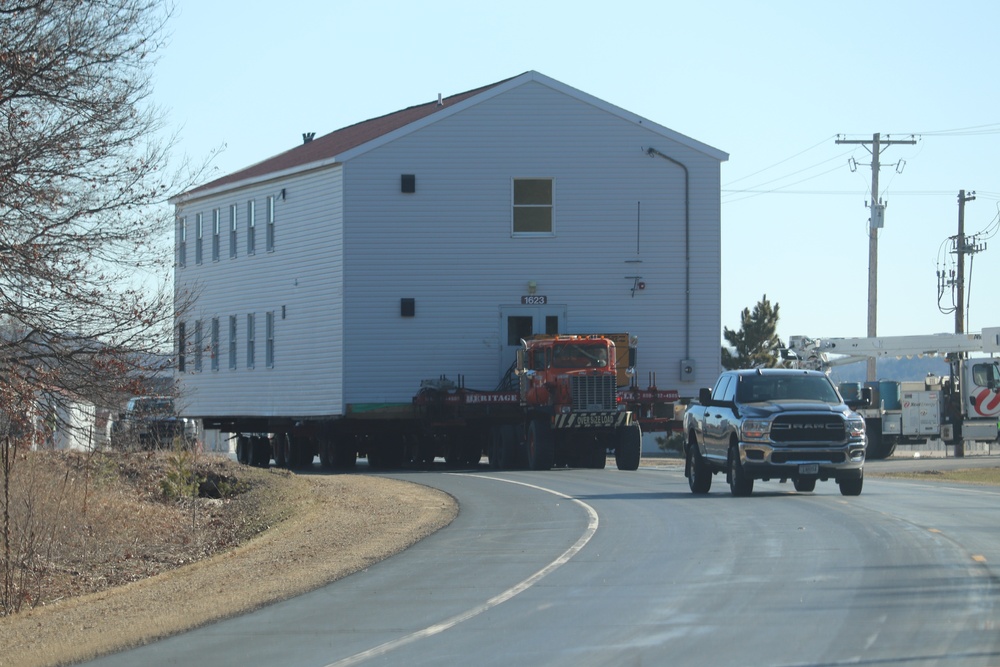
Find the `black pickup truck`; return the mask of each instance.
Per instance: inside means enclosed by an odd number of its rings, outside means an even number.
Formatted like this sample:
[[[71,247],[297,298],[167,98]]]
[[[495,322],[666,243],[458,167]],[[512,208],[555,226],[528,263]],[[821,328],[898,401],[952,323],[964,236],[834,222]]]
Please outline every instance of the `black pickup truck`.
[[[869,400],[867,392],[848,405],[825,373],[815,371],[780,369],[729,370],[721,375],[713,388],[699,390],[699,404],[689,406],[684,416],[685,444],[685,473],[693,494],[709,493],[713,474],[725,472],[733,496],[751,495],[755,480],[791,480],[798,492],[813,492],[817,481],[835,480],[844,496],[856,496],[862,492],[866,444],[865,421],[854,409],[864,407]]]
[[[177,444],[189,447],[196,443],[195,421],[177,416],[173,398],[168,396],[138,396],[129,399],[124,412],[119,414],[117,420],[112,424],[111,443],[113,447],[123,449],[147,449],[170,448]]]

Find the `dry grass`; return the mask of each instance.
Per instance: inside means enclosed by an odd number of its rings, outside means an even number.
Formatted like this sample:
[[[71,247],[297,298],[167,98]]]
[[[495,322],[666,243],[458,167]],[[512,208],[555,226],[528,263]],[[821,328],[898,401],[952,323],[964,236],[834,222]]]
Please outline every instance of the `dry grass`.
[[[6,566],[14,584],[5,606],[7,612],[22,610],[136,581],[210,556],[233,547],[259,533],[280,517],[268,516],[267,505],[253,490],[260,487],[260,471],[238,467],[231,460],[200,455],[182,464],[169,452],[115,453],[29,452],[18,457],[11,476],[10,493],[11,557]],[[182,466],[197,478],[219,481],[228,498],[180,497],[164,491],[164,482]]]
[[[914,479],[932,481],[943,481],[973,484],[1000,486],[1000,468],[984,468],[975,468],[948,470],[931,470],[907,472],[882,473],[878,476],[884,477]]]

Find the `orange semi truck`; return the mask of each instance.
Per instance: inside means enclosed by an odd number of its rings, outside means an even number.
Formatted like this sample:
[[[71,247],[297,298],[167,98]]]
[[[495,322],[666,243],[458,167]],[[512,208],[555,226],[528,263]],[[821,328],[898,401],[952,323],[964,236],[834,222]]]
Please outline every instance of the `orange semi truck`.
[[[360,456],[376,468],[391,469],[410,464],[427,464],[440,457],[453,464],[475,465],[486,455],[491,467],[543,470],[558,466],[604,468],[608,453],[613,451],[618,469],[635,470],[640,463],[642,431],[680,430],[680,422],[674,419],[673,406],[679,397],[675,390],[657,390],[653,376],[649,388],[640,390],[634,382],[635,341],[626,334],[540,335],[523,340],[515,363],[500,386],[490,391],[465,388],[463,378],[425,380],[410,404],[383,404],[355,406],[342,419],[297,423],[284,433],[245,433],[238,423],[217,425],[237,435],[237,458],[244,463],[267,466],[272,458],[276,465],[294,467],[311,464],[317,454],[325,468],[352,467]]]

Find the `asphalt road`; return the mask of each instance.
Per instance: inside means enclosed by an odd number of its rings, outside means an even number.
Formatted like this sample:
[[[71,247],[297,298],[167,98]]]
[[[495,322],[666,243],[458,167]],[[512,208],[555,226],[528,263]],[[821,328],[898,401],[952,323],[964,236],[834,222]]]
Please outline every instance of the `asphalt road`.
[[[326,667],[353,665],[554,665],[789,666],[810,665],[998,665],[1000,655],[1000,488],[868,478],[861,497],[843,498],[834,482],[818,483],[816,493],[796,494],[790,484],[758,483],[752,498],[732,498],[721,476],[708,496],[692,496],[678,466],[633,472],[568,470],[545,472],[411,472],[393,476],[442,489],[459,499],[462,512],[453,524],[396,557],[315,592],[212,626],[91,663],[95,665],[264,665]],[[247,577],[280,576],[280,564],[271,572],[248,572]],[[866,470],[889,469],[894,462],[872,462]]]

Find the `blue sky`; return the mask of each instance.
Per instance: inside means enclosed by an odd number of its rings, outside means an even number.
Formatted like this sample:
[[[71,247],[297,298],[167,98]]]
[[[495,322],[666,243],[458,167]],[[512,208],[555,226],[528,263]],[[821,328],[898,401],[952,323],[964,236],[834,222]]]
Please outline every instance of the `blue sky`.
[[[893,145],[882,151],[879,196],[887,204],[885,225],[879,236],[878,331],[881,336],[954,332],[955,315],[939,312],[937,271],[955,267],[949,239],[957,233],[959,190],[976,191],[976,200],[966,203],[965,228],[987,247],[967,260],[968,332],[1000,324],[1000,236],[996,236],[1000,219],[1000,47],[1000,2],[677,2],[636,0],[624,4],[509,0],[505,3],[288,0],[284,2],[177,0],[168,43],[154,71],[154,102],[166,110],[169,129],[179,135],[178,154],[199,162],[224,145],[212,164],[219,176],[296,146],[307,131],[323,134],[360,121],[534,70],[731,154],[722,167],[722,325],[738,329],[740,312],[765,295],[780,306],[779,335],[862,336],[867,334],[868,234],[872,155],[862,146],[838,145],[835,139],[916,138],[916,145]],[[952,307],[950,289],[940,298],[941,306]]]

